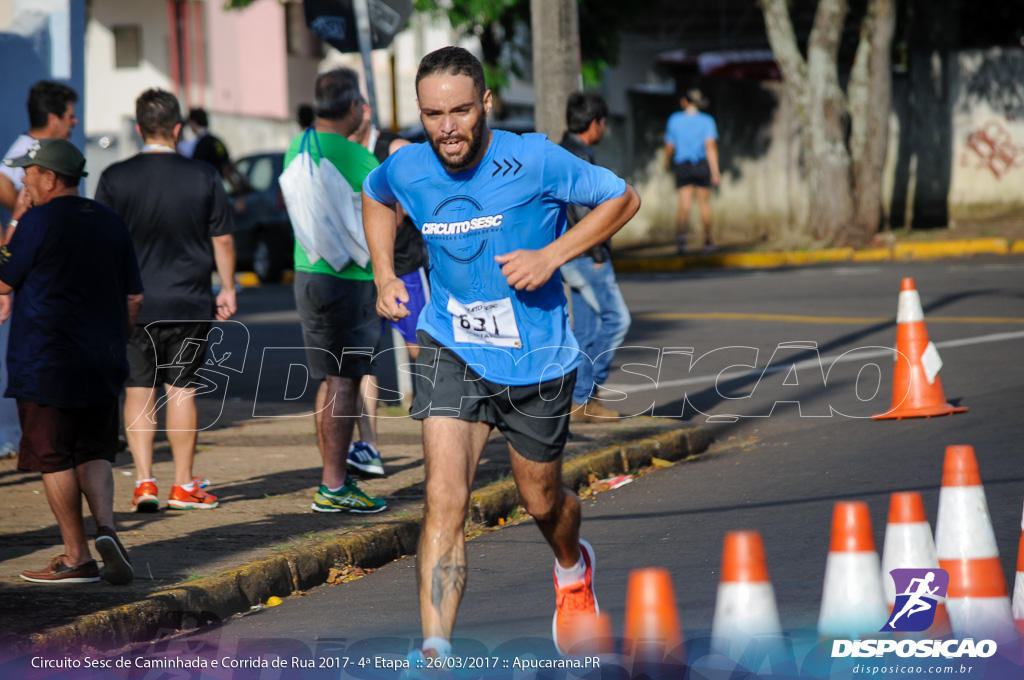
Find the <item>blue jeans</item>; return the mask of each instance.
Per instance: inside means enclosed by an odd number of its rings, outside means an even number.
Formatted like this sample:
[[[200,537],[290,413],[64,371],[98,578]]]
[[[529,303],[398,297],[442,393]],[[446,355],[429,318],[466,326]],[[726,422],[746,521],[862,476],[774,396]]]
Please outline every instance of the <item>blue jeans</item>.
[[[613,267],[610,260],[597,265],[592,258],[581,256],[560,267],[562,277],[572,290],[573,332],[585,357],[578,368],[573,403],[582,404],[590,398],[593,390],[607,380],[615,350],[621,345],[629,329],[631,320],[628,309],[617,284]]]

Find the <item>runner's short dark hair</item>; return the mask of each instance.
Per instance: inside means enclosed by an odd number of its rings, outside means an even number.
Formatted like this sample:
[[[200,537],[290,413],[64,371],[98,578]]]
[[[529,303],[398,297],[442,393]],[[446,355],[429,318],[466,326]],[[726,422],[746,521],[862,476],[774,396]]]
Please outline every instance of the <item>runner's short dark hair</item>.
[[[473,81],[477,96],[482,100],[484,94],[487,90],[484,72],[482,64],[474,55],[464,48],[452,46],[448,46],[427,54],[421,61],[416,75],[415,84],[418,97],[418,85],[423,78],[435,75],[465,75],[470,77]]]
[[[59,117],[63,117],[69,104],[75,104],[78,100],[78,95],[73,89],[63,84],[46,80],[42,80],[35,83],[30,90],[27,105],[30,128],[40,128],[45,127],[48,121],[48,114],[52,113]]]
[[[566,109],[566,120],[568,130],[576,135],[585,132],[593,121],[606,119],[608,115],[608,106],[603,96],[595,92],[575,92],[569,96]]]
[[[340,120],[349,114],[353,103],[360,103],[364,100],[359,88],[358,76],[353,69],[342,67],[321,74],[316,78],[314,97],[314,104],[317,117],[329,120]]]
[[[181,114],[177,98],[169,92],[155,88],[151,88],[143,92],[136,100],[136,119],[143,137],[157,137],[173,138],[175,126],[181,123]]]

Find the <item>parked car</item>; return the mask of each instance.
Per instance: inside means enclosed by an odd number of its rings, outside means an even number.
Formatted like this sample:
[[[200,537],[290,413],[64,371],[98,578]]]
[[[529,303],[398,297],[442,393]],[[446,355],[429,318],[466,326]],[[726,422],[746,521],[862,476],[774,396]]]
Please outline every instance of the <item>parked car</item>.
[[[252,270],[262,282],[277,282],[281,280],[283,272],[293,265],[294,236],[278,181],[283,168],[284,152],[266,152],[246,156],[235,160],[236,168],[249,183],[249,191],[231,196],[235,207],[235,243],[237,267],[240,271]]]

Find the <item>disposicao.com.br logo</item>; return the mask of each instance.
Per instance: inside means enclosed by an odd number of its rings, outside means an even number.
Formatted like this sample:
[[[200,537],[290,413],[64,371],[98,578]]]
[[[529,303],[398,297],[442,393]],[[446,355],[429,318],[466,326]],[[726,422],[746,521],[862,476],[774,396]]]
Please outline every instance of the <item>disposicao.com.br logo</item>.
[[[879,632],[923,632],[933,625],[939,601],[946,598],[950,575],[943,569],[908,569],[890,570],[895,587],[896,597],[889,619]],[[833,640],[831,657],[880,657],[887,653],[895,653],[898,657],[937,658],[979,657],[984,658],[993,656],[997,650],[997,643],[992,640],[973,641],[970,637],[962,640],[956,639],[937,640],[933,639]]]

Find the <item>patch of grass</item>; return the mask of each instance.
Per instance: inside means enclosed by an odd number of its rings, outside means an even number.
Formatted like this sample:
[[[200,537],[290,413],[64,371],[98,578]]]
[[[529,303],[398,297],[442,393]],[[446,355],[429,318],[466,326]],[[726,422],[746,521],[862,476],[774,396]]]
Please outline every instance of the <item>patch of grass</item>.
[[[488,482],[485,487],[491,486],[505,482],[514,478],[512,473],[510,471],[504,473],[497,478]]]
[[[198,580],[208,577],[211,574],[199,574],[195,568],[189,566],[188,570],[190,575],[183,581],[186,583],[192,582]]]

